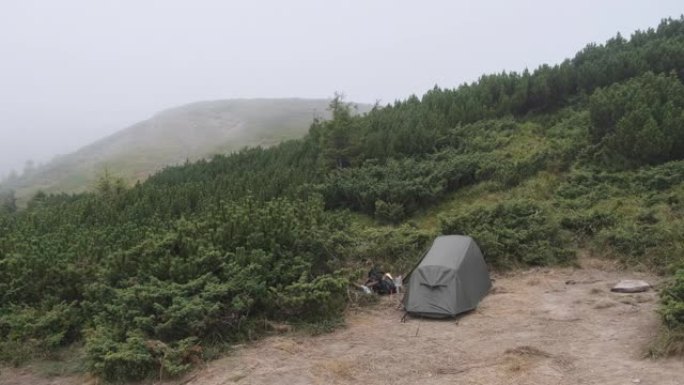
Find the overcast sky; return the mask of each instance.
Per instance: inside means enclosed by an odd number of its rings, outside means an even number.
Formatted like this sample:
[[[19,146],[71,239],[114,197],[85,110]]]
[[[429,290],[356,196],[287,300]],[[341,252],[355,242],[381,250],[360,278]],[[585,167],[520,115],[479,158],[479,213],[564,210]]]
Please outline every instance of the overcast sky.
[[[636,29],[654,28],[663,17],[678,17],[684,10],[682,0],[662,1],[590,0],[540,1],[312,0],[233,1],[227,0],[0,0],[0,178],[12,169],[20,171],[27,159],[43,162],[57,154],[69,152],[167,108],[199,100],[264,97],[330,98],[336,90],[346,94],[348,100],[360,102],[391,102],[414,93],[420,95],[433,86],[452,87],[486,73],[533,68],[543,63],[558,63],[590,42],[603,42],[619,31],[627,37]]]

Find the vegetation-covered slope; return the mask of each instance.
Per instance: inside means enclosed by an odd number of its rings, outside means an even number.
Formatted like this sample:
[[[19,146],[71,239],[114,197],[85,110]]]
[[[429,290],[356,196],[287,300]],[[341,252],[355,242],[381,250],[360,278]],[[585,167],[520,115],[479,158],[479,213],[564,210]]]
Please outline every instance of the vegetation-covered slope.
[[[346,299],[345,283],[361,261],[372,259],[402,270],[410,267],[434,234],[463,233],[475,236],[491,266],[502,269],[525,265],[572,264],[578,252],[592,253],[668,274],[684,267],[684,71],[684,19],[663,21],[657,29],[635,33],[629,41],[618,36],[603,45],[591,45],[558,66],[542,66],[533,72],[494,74],[455,89],[438,89],[356,117],[339,98],[331,103],[332,119],[313,123],[306,138],[168,168],[131,188],[108,177],[101,178],[96,192],[73,195],[36,195],[25,210],[16,210],[11,199],[6,199],[0,221],[0,357],[9,361],[36,354],[49,354],[60,347],[84,340],[90,370],[106,379],[136,379],[160,373],[179,374],[220,345],[257,334],[272,320],[323,324],[338,317]],[[681,272],[663,294],[663,318],[670,337],[661,351],[677,351],[684,326]]]
[[[328,116],[327,106],[330,100],[318,99],[236,99],[194,103],[161,112],[149,119],[122,130],[68,155],[64,155],[37,169],[3,183],[5,189],[14,189],[17,196],[24,198],[41,191],[49,193],[88,191],[92,189],[98,176],[106,169],[129,182],[143,180],[149,175],[167,166],[205,158],[214,154],[235,151],[247,146],[270,146],[289,139],[300,138],[305,135],[315,117],[323,118]],[[368,106],[361,106],[362,111],[368,111]]]

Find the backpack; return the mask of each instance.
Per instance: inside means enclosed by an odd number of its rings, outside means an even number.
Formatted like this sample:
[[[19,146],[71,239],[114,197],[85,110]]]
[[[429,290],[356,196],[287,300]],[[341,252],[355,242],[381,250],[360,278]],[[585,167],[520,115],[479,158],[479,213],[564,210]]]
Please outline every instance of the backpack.
[[[385,295],[388,294],[396,293],[396,287],[390,275],[383,272],[375,265],[368,273],[368,280],[377,282],[378,283],[372,286],[372,290],[377,293]]]

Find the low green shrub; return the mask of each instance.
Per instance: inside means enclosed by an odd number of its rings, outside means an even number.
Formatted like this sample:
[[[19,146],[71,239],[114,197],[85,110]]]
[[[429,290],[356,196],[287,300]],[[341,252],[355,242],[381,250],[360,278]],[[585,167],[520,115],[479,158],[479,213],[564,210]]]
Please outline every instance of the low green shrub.
[[[684,86],[676,75],[658,75],[648,72],[625,82],[615,84],[603,89],[599,89],[590,97],[589,106],[592,124],[589,132],[592,142],[597,145],[594,157],[606,166],[620,169],[660,163],[684,158],[684,132],[680,129],[684,123]]]
[[[356,279],[364,279],[370,267],[367,262],[379,265],[385,270],[394,274],[406,273],[412,269],[422,253],[434,238],[435,234],[431,231],[417,228],[407,224],[396,227],[378,227],[359,230],[354,233],[354,241],[348,245],[342,252],[346,254],[348,260],[360,263]]]
[[[168,377],[180,374],[202,360],[204,347],[251,338],[263,331],[263,319],[274,319],[313,324],[339,318],[345,307],[348,276],[334,273],[345,257],[348,221],[343,213],[326,212],[320,197],[312,196],[306,200],[275,199],[271,201],[259,201],[249,197],[229,202],[215,202],[210,212],[145,227],[131,228],[114,225],[100,229],[89,226],[72,226],[37,237],[27,230],[25,243],[12,238],[0,252],[0,325],[0,359],[13,363],[47,354],[84,336],[89,369],[109,381],[127,381],[159,376]],[[119,246],[83,255],[81,250],[98,245],[99,236]],[[84,248],[74,253],[74,242]]]
[[[308,279],[304,274],[300,280],[284,287],[281,291],[275,292],[275,305],[279,317],[294,320],[300,319],[310,321],[326,321],[339,315],[346,306],[346,290],[349,283],[346,277],[325,275],[317,277],[313,280]]]
[[[684,268],[676,272],[670,284],[662,291],[661,296],[662,306],[661,313],[666,326],[671,329],[684,328]]]
[[[573,260],[575,253],[569,246],[569,238],[564,234],[560,225],[552,216],[550,210],[541,205],[529,200],[516,200],[496,204],[492,206],[476,206],[456,215],[440,217],[441,225],[441,231],[446,234],[462,234],[472,236],[479,244],[488,263],[501,268],[509,268],[521,265],[532,265],[565,264]]]
[[[665,222],[649,223],[653,220],[648,216],[644,222],[642,215],[635,218],[626,218],[620,223],[608,228],[601,229],[594,238],[593,242],[597,250],[603,253],[617,258],[628,266],[641,266],[652,270],[658,273],[670,273],[682,266],[682,254],[684,250],[684,222],[673,220]]]
[[[15,364],[32,357],[48,355],[50,351],[73,342],[80,337],[80,331],[84,320],[80,310],[75,303],[59,303],[52,306],[41,308],[14,305],[5,307],[0,313],[0,352],[0,358],[4,358]],[[17,354],[12,353],[13,349]]]
[[[582,236],[592,236],[602,229],[611,226],[616,223],[617,219],[616,215],[611,212],[599,210],[591,210],[587,212],[573,212],[561,218],[560,223],[562,227]]]
[[[684,268],[677,271],[672,279],[666,287],[661,291],[661,302],[660,313],[663,320],[664,327],[651,349],[651,354],[658,355],[680,355],[684,354]]]
[[[151,352],[147,347],[143,336],[130,336],[119,342],[104,328],[99,328],[92,332],[87,340],[86,348],[88,360],[88,366],[90,371],[100,376],[106,381],[134,381],[152,377],[156,374],[156,369],[160,363],[156,362]]]
[[[401,220],[405,218],[405,210],[403,205],[389,202],[389,203],[382,200],[376,200],[375,205],[375,218],[382,222],[395,224],[400,222]]]

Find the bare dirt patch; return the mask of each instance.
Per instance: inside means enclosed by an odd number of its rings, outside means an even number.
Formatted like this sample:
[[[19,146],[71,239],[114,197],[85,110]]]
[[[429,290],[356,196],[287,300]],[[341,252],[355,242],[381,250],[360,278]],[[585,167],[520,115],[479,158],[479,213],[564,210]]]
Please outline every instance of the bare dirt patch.
[[[643,279],[655,286],[658,278],[642,273],[612,270],[588,264],[582,269],[536,269],[495,277],[494,288],[477,309],[456,319],[440,320],[409,318],[402,324],[403,311],[397,309],[399,296],[385,297],[377,305],[348,312],[346,327],[329,334],[313,337],[292,334],[273,336],[236,349],[233,354],[212,362],[182,379],[166,382],[169,385],[282,384],[292,385],[325,384],[555,384],[684,384],[684,364],[681,358],[653,360],[644,357],[646,350],[658,329],[657,292],[652,290],[638,295],[611,293],[610,287],[621,279]],[[2,369],[0,384],[18,384],[22,383],[67,385],[79,383],[79,378],[45,379],[27,374],[14,378],[21,371]]]

